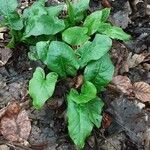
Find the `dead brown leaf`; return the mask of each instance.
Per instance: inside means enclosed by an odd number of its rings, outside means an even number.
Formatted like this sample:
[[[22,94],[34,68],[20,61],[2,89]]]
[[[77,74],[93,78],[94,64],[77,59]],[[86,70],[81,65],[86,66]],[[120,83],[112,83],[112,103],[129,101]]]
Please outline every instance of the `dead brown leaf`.
[[[123,76],[119,75],[115,77],[114,77],[112,81],[113,84],[120,90],[124,93],[129,94],[131,92],[132,86],[130,79],[126,76]]]
[[[75,80],[75,88],[78,88],[82,85],[83,81],[83,75],[81,75],[77,76],[77,78]]]
[[[127,60],[129,68],[133,68],[137,66],[142,62],[144,61],[145,57],[143,54],[134,54],[133,57],[131,52],[128,57],[128,60]]]
[[[134,93],[136,98],[144,102],[150,101],[150,85],[144,82],[137,82],[133,84],[133,93]]]
[[[1,126],[0,131],[3,136],[8,140],[18,142],[23,142],[27,140],[30,134],[31,128],[31,123],[28,117],[26,110],[21,110],[20,112],[20,107],[19,103],[15,102],[13,102],[8,105],[5,115],[2,117],[1,122]]]
[[[105,7],[111,8],[111,5],[109,1],[107,0],[102,0],[102,5]]]
[[[4,66],[12,55],[12,50],[8,48],[0,48],[0,66]]]

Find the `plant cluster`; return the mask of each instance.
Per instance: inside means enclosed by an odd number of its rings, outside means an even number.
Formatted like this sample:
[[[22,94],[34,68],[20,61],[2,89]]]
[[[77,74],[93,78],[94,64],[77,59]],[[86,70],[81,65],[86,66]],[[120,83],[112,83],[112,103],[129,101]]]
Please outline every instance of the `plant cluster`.
[[[36,2],[31,6],[25,9],[21,15],[16,10],[18,5],[17,0],[0,0],[0,14],[3,15],[3,25],[8,26],[9,27],[12,38],[8,46],[10,47],[14,47],[16,43],[21,42],[27,43],[28,45],[32,46],[28,56],[33,60],[40,60],[46,65],[50,72],[46,76],[43,68],[38,67],[35,71],[32,78],[29,83],[29,93],[33,101],[33,106],[38,109],[42,107],[47,100],[53,95],[58,79],[64,79],[68,77],[73,77],[77,76],[79,72],[82,73],[84,81],[80,89],[71,88],[66,98],[67,104],[68,131],[71,138],[79,149],[83,149],[86,139],[90,134],[95,124],[98,129],[101,125],[102,118],[101,114],[104,103],[98,96],[98,95],[108,84],[112,79],[114,68],[108,53],[112,45],[112,39],[127,40],[131,37],[120,28],[112,25],[107,21],[110,13],[110,8],[106,8],[102,10],[99,10],[87,15],[87,10],[89,7],[89,0],[81,0],[76,3],[73,3],[67,0],[66,4],[62,5],[46,7],[45,4],[45,0],[40,0]],[[59,15],[63,12],[66,5],[68,10],[65,10],[66,15]]]

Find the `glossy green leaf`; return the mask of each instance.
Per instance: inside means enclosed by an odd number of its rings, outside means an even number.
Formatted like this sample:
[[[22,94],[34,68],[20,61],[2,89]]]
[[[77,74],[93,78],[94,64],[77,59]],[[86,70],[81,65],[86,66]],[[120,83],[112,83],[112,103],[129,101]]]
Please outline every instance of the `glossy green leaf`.
[[[78,45],[82,44],[87,41],[89,37],[87,35],[88,29],[86,27],[82,27],[74,26],[76,27],[72,27],[65,30],[62,34],[62,39],[66,42],[71,45]]]
[[[87,81],[82,85],[81,91],[80,95],[77,91],[78,90],[72,89],[71,90],[68,96],[69,99],[79,104],[84,103],[86,103],[95,98],[96,96],[97,91],[95,86],[91,82]]]
[[[109,51],[112,45],[112,41],[108,36],[99,34],[96,34],[95,38],[94,39],[90,45],[90,42],[86,43],[77,50],[77,53],[81,54],[80,55],[79,64],[80,62],[80,67],[82,68],[87,65],[87,63],[93,60],[97,60],[99,59],[105,54]]]
[[[89,118],[89,116],[87,112],[86,107],[82,106],[83,105],[78,105],[70,99],[70,97],[67,98],[68,103],[67,114],[68,122],[68,126],[69,134],[71,138],[77,146],[78,148],[82,149],[84,146],[86,138],[89,136],[92,130],[93,126],[93,124]]]
[[[33,100],[33,106],[38,109],[41,108],[48,99],[49,98],[52,96],[55,88],[55,85],[57,81],[58,76],[57,73],[53,72],[49,73],[45,78],[45,75],[44,70],[42,68],[38,67],[35,72],[34,71],[33,77],[29,82],[29,93]]]
[[[102,88],[107,86],[108,84],[112,79],[114,71],[114,67],[112,63],[108,54],[105,54],[103,57],[98,60],[90,62],[86,67],[84,73],[85,80],[92,82],[97,88],[99,91]]]
[[[123,31],[120,27],[112,26],[111,24],[105,23],[101,23],[99,27],[98,32],[99,32],[108,36],[113,39],[116,39],[124,41],[128,40],[132,37],[131,36]]]
[[[88,16],[87,17],[84,22],[83,26],[87,27],[89,31],[88,32],[89,35],[91,35],[95,33],[97,31],[98,31],[99,26],[101,22],[105,22],[108,18],[110,11],[110,10],[111,9],[107,8],[102,10],[96,11],[92,13]]]
[[[52,41],[49,46],[48,49],[46,48],[47,46],[46,42],[45,44],[41,42],[37,44],[37,52],[39,56],[39,58],[41,58],[43,62],[47,65],[49,69],[59,74],[60,77],[64,78],[68,75],[75,76],[78,68],[79,68],[79,64],[78,63],[77,58],[72,48],[70,47],[66,44],[62,42],[56,41]]]
[[[102,117],[101,115],[102,109],[104,105],[103,101],[99,98],[97,97],[94,99],[90,101],[83,105],[84,104],[76,104],[69,95],[67,98],[68,103],[67,114],[68,122],[68,126],[69,134],[71,138],[77,146],[78,148],[82,149],[84,146],[86,138],[89,136],[92,130],[94,123],[98,129],[101,125]]]
[[[100,128],[102,120],[102,114],[101,116],[102,109],[104,105],[103,101],[98,97],[96,97],[96,98],[92,100],[85,104],[87,105],[83,106],[87,108],[86,111],[87,109],[87,114],[88,114],[91,121],[97,128]]]

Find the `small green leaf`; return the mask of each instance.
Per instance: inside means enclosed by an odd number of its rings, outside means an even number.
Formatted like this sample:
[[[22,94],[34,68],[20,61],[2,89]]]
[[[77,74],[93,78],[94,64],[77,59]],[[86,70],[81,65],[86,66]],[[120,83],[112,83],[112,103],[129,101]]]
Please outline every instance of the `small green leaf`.
[[[59,5],[57,6],[53,6],[47,7],[48,14],[56,17],[56,15],[57,17],[62,10],[63,10],[64,6],[65,5]]]
[[[84,22],[83,26],[87,27],[89,31],[88,32],[89,35],[91,35],[95,33],[98,29],[99,25],[101,21],[102,15],[102,11],[96,11],[94,12],[88,16],[87,17]]]
[[[80,61],[79,59],[80,67],[82,68],[87,65],[87,63],[91,61],[92,60],[97,60],[99,59],[105,54],[109,51],[112,45],[112,41],[108,36],[99,34],[96,34],[96,35],[92,43],[90,45],[90,42],[86,43],[77,50],[77,53],[81,54],[80,55]]]
[[[21,31],[11,29],[9,33],[11,35],[11,39],[7,45],[8,48],[15,48],[16,44],[18,44],[20,41],[22,37],[22,32],[19,32]]]
[[[39,17],[43,15],[47,15],[48,13],[47,9],[45,8],[43,4],[39,1],[35,2],[29,7],[24,10],[23,14],[23,18],[28,19],[26,20],[30,20],[32,17],[36,16],[40,16]]]
[[[38,57],[42,62],[46,64],[47,55],[49,46],[49,41],[44,42],[46,41],[41,41],[36,44],[36,49]]]
[[[0,14],[4,15],[5,16],[9,16],[9,13],[11,13],[15,11],[17,7],[17,4],[18,6],[17,0],[0,0]]]
[[[80,27],[77,26],[69,28],[62,33],[62,39],[66,42],[71,45],[78,45],[82,44],[87,41],[89,37],[87,35],[88,29],[85,27]]]
[[[103,57],[98,60],[90,62],[86,67],[84,73],[85,80],[92,82],[97,88],[98,90],[102,89],[102,88],[107,86],[107,85],[112,79],[114,71],[114,67],[112,63],[108,54],[105,54]]]
[[[45,75],[44,70],[42,68],[38,67],[35,72],[34,71],[33,78],[30,80],[29,85],[29,93],[33,100],[33,106],[38,109],[41,108],[48,99],[49,98],[52,96],[55,88],[55,85],[57,81],[58,75],[54,72],[49,73],[45,78]]]
[[[108,18],[110,13],[110,9],[108,8],[106,8],[102,10],[96,11],[92,13],[88,16],[86,18],[84,22],[83,26],[87,27],[89,31],[88,32],[89,35],[91,35],[98,31],[99,26],[101,22],[105,22]]]
[[[78,105],[70,99],[70,97],[67,98],[68,104],[67,112],[68,122],[68,126],[69,134],[71,138],[77,146],[78,148],[82,149],[84,146],[86,138],[89,136],[92,130],[93,126],[93,124],[89,118],[89,116],[85,107],[80,105]]]
[[[8,14],[10,15],[4,18],[7,19],[5,21],[7,26],[8,23],[8,27],[9,25],[11,29],[17,30],[21,30],[23,27],[23,22],[22,17],[21,19],[19,15],[17,12],[13,12]]]
[[[87,114],[88,114],[90,119],[93,124],[96,124],[94,125],[98,128],[100,128],[102,120],[102,116],[101,115],[102,109],[104,105],[103,101],[98,97],[96,97],[96,98],[92,100],[87,103],[86,102],[86,106],[83,106],[87,108],[86,111],[87,109]]]
[[[67,7],[69,8],[67,8],[69,16],[69,21],[72,22],[70,23],[74,25],[76,23],[74,22],[79,22],[84,18],[84,14],[85,10],[87,10],[89,7],[89,0],[78,0],[77,2],[73,3],[72,3],[68,0],[67,1]]]
[[[68,96],[69,99],[79,104],[84,103],[86,103],[95,98],[96,96],[97,91],[95,86],[91,82],[87,81],[82,85],[81,91],[80,95],[75,89],[71,89],[71,90]]]
[[[37,55],[36,47],[35,46],[31,46],[29,47],[30,51],[28,53],[28,57],[29,59],[34,61],[39,60],[38,53]]]
[[[123,31],[120,27],[112,26],[111,24],[105,23],[101,23],[99,27],[98,32],[99,32],[108,36],[113,39],[116,39],[124,41],[128,40],[132,37],[131,36]]]
[[[41,42],[37,43],[37,52],[40,59],[47,65],[49,69],[59,74],[60,77],[64,78],[68,75],[74,76],[74,74],[75,76],[78,68],[79,68],[79,64],[78,63],[77,58],[72,48],[70,47],[66,44],[62,42],[56,41],[52,41],[49,46],[47,44],[46,42]],[[48,46],[48,49],[47,48]]]
[[[101,22],[106,22],[108,20],[110,13],[111,8],[110,10],[110,8],[106,8],[102,10],[102,15]]]

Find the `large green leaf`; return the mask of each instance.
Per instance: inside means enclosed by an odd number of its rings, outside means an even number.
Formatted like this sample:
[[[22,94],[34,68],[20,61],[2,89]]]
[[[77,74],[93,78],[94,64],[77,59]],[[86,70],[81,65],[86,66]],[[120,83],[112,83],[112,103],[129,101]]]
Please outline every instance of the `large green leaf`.
[[[78,45],[82,44],[86,41],[87,41],[89,37],[87,35],[88,29],[86,27],[82,27],[74,26],[76,27],[72,27],[65,30],[62,34],[62,39],[69,44],[74,45]]]
[[[98,97],[96,97],[96,98],[92,100],[85,104],[87,105],[83,106],[87,108],[87,114],[88,114],[90,119],[93,124],[95,124],[95,125],[98,129],[101,125],[102,120],[101,111],[102,113],[102,109],[104,105],[103,101]]]
[[[117,39],[125,41],[130,39],[131,37],[131,36],[123,31],[120,27],[112,26],[111,24],[107,23],[101,23],[99,26],[98,32],[99,32],[108,36],[113,39]]]
[[[45,78],[45,75],[44,70],[42,68],[38,67],[35,72],[34,71],[33,78],[30,80],[29,85],[29,93],[33,100],[33,106],[38,109],[39,108],[41,108],[48,99],[49,98],[52,96],[54,91],[56,82],[58,77],[57,73],[53,72],[49,73]]]
[[[99,34],[96,34],[96,35],[92,43],[88,42],[89,43],[86,43],[77,50],[77,53],[81,54],[80,55],[80,61],[79,59],[80,67],[82,68],[89,62],[92,60],[97,60],[99,59],[105,54],[109,51],[112,45],[112,41],[108,36]]]
[[[60,8],[58,7],[51,7],[47,8],[40,2],[35,2],[30,8],[26,9],[23,15],[23,16],[25,19],[26,25],[24,37],[26,38],[31,36],[48,35],[53,35],[63,30],[65,27],[64,21],[60,19],[56,16],[60,10]]]
[[[68,75],[75,76],[78,68],[79,68],[79,64],[78,63],[77,58],[72,48],[70,47],[66,44],[62,42],[56,41],[52,41],[49,46],[48,50],[44,48],[46,48],[43,43],[38,43],[38,54],[40,54],[39,56],[48,67],[51,70],[59,74],[60,77],[66,77]],[[41,46],[41,51],[40,49]],[[42,53],[43,50],[43,55]],[[47,55],[46,53],[47,50]],[[47,58],[44,58],[45,57]]]
[[[87,80],[93,83],[97,88],[99,90],[104,87],[107,86],[107,85],[112,79],[114,71],[114,67],[112,63],[108,54],[105,54],[103,57],[98,60],[90,62],[86,67],[84,73],[85,80]]]
[[[87,112],[86,107],[79,105],[78,105],[70,99],[70,97],[67,98],[68,104],[67,112],[68,122],[68,126],[69,134],[71,138],[77,146],[78,148],[82,149],[84,146],[86,138],[89,136],[92,130],[93,126],[93,124],[89,118],[89,116]]]
[[[25,31],[25,37],[35,36],[44,35],[53,35],[63,30],[65,27],[64,21],[59,19],[56,17],[51,16],[47,15],[43,15],[41,16],[34,16],[28,21]]]
[[[69,134],[71,138],[77,146],[78,148],[82,149],[84,146],[86,138],[89,136],[92,130],[94,123],[98,129],[101,125],[102,117],[101,115],[102,109],[104,105],[103,101],[99,98],[97,97],[94,99],[90,101],[85,104],[77,104],[72,100],[70,96],[67,97],[68,105],[67,112],[68,122],[68,126]]]
[[[98,29],[101,22],[105,22],[108,18],[110,11],[110,9],[109,8],[105,8],[105,9],[93,12],[93,13],[88,16],[87,17],[84,22],[83,26],[87,27],[89,31],[88,32],[89,35],[91,35],[95,33]]]
[[[96,98],[96,95],[97,91],[95,86],[91,82],[87,81],[82,85],[81,91],[80,95],[75,89],[71,89],[71,90],[68,96],[69,99],[79,104],[84,103],[86,103],[95,98]]]

